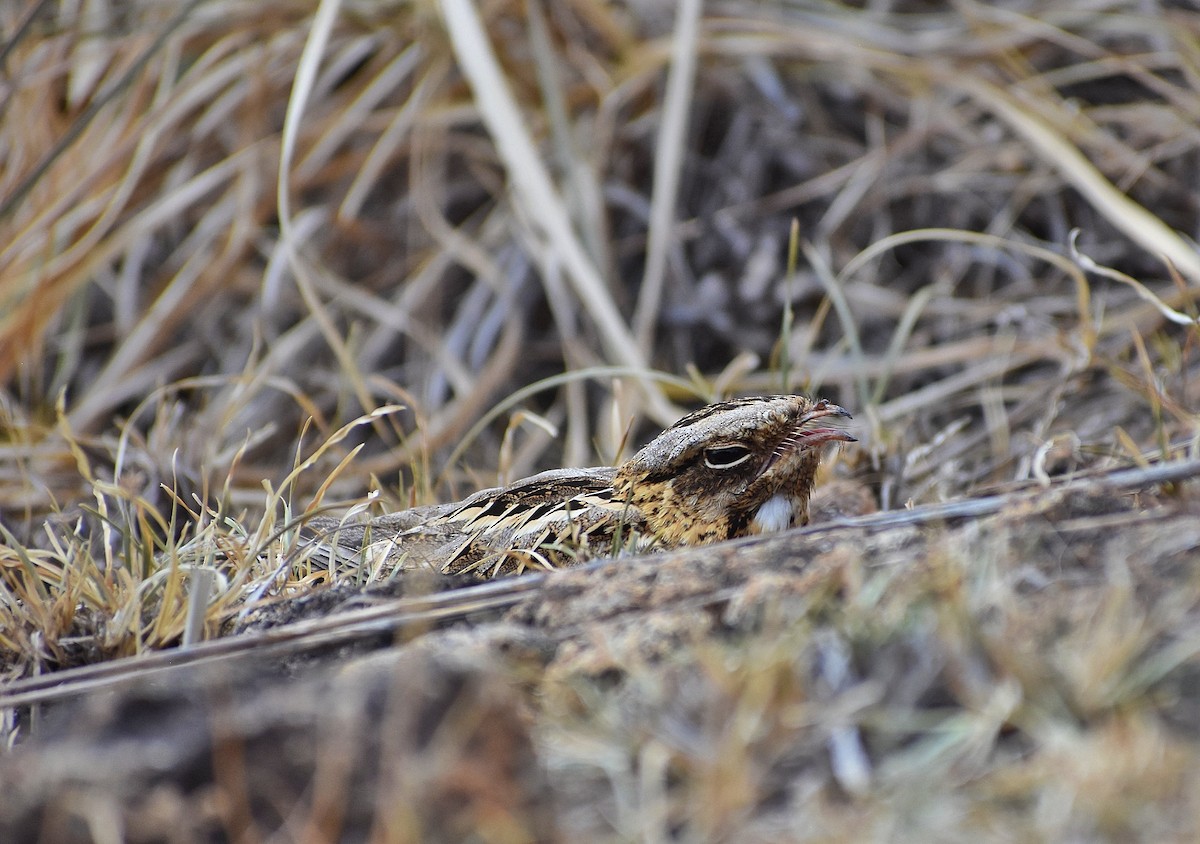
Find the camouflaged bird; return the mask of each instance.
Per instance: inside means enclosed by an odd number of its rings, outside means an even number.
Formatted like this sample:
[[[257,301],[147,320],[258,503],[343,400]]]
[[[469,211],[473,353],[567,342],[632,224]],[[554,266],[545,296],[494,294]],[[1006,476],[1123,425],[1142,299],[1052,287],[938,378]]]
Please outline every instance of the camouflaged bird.
[[[856,440],[844,431],[821,423],[831,417],[851,417],[847,411],[824,400],[815,401],[799,396],[767,396],[731,400],[707,406],[680,419],[618,468],[553,469],[500,488],[483,490],[458,503],[415,508],[356,524],[325,518],[309,522],[306,542],[315,547],[315,556],[336,560],[339,566],[430,567],[447,574],[470,572],[486,577],[533,568],[553,568],[596,557],[705,544],[807,524],[809,502],[824,443]]]

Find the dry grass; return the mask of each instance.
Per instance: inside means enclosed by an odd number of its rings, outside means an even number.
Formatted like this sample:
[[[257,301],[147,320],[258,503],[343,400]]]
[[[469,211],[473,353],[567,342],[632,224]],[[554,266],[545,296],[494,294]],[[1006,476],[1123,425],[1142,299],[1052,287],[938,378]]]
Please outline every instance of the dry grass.
[[[995,4],[678,4],[525,3],[137,2],[0,6],[0,512],[0,673],[8,680],[222,635],[250,601],[305,593],[330,577],[293,552],[297,521],[327,506],[391,508],[453,496],[546,467],[614,461],[632,421],[635,442],[696,400],[732,393],[812,390],[855,411],[862,447],[843,453],[836,472],[869,484],[884,509],[970,497],[1065,474],[1198,456],[1200,254],[1200,15],[1188,5],[1038,1]],[[1076,746],[1053,717],[1031,734],[1088,777],[1084,754],[1159,753],[1165,726],[1117,716]],[[1053,816],[1052,767],[1011,766],[987,787]],[[738,660],[711,645],[663,674],[663,689],[694,669],[722,688],[745,687]],[[1117,647],[1129,621],[1118,614],[1079,621],[1078,636]],[[947,722],[986,756],[993,736],[963,713]],[[727,804],[702,802],[717,815],[697,828],[699,837],[731,836]],[[949,609],[968,630],[983,623],[980,608],[952,595]],[[791,670],[769,650],[752,658],[766,676]],[[727,707],[787,705],[787,688]],[[1188,751],[1170,747],[1154,757],[1191,770]],[[1129,770],[1116,770],[1093,793],[1118,793]],[[965,802],[920,810],[971,813]]]

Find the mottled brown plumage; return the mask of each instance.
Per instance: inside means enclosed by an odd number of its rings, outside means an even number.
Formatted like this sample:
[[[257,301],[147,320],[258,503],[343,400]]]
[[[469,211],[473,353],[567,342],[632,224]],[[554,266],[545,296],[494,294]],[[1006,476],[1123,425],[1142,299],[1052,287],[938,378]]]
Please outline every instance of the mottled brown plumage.
[[[319,556],[335,557],[341,565],[428,567],[447,573],[476,572],[484,576],[571,564],[592,557],[708,543],[807,524],[808,505],[824,443],[855,440],[841,429],[818,424],[832,417],[850,417],[844,409],[823,400],[815,402],[800,396],[767,396],[731,400],[711,405],[682,418],[618,468],[554,469],[501,488],[483,490],[460,503],[417,508],[354,525],[323,518],[310,523],[310,542],[318,545]]]

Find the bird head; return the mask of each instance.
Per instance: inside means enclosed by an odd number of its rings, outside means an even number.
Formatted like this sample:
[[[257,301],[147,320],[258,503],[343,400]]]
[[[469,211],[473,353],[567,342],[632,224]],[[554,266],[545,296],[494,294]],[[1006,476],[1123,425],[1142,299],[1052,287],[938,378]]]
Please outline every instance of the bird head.
[[[615,496],[637,508],[648,529],[662,546],[693,545],[802,525],[808,522],[808,504],[821,455],[821,447],[830,442],[854,442],[855,438],[829,422],[851,416],[846,410],[825,400],[814,401],[802,396],[768,396],[738,399],[705,407],[679,420],[618,468],[614,481]]]

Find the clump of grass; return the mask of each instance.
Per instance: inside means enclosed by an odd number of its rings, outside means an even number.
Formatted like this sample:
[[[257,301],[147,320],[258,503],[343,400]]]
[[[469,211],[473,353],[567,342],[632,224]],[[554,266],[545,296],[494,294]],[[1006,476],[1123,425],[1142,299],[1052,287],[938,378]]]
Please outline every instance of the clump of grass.
[[[249,601],[302,593],[339,575],[336,568],[318,566],[296,545],[303,520],[328,508],[323,498],[362,447],[354,446],[334,464],[329,459],[353,431],[403,409],[386,405],[336,431],[295,466],[276,488],[265,482],[263,501],[251,515],[230,508],[228,478],[223,490],[187,493],[178,479],[158,481],[165,506],[149,501],[145,489],[135,488],[136,472],[122,465],[129,453],[123,447],[113,465],[99,466],[62,419],[60,432],[64,446],[93,490],[93,504],[79,506],[71,521],[64,515],[42,535],[22,541],[6,530],[0,558],[4,573],[0,619],[7,634],[0,636],[0,667],[11,678],[175,646],[222,635]],[[321,486],[301,504],[294,499],[294,490],[315,467],[325,467]],[[338,501],[331,505],[343,510],[355,502]],[[369,495],[358,506],[365,506],[379,495]]]

